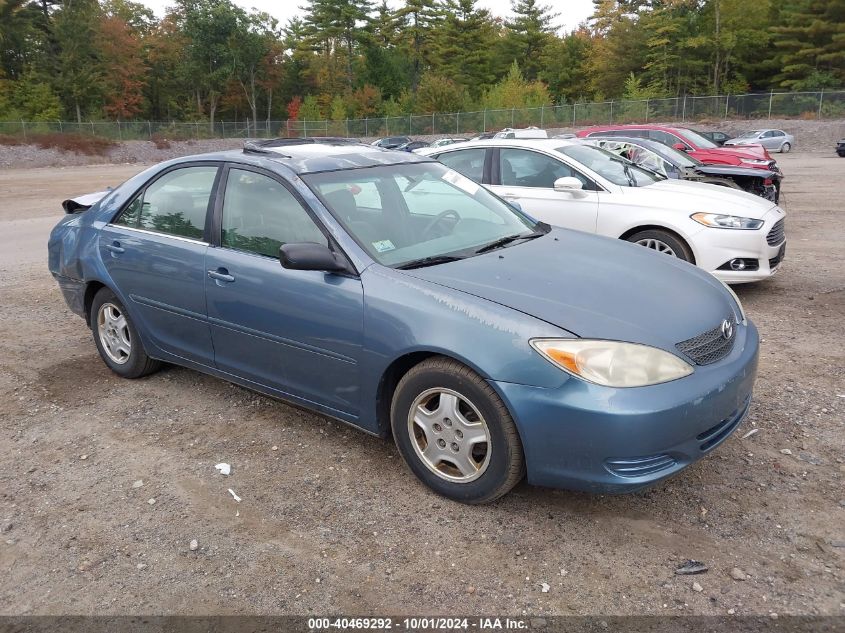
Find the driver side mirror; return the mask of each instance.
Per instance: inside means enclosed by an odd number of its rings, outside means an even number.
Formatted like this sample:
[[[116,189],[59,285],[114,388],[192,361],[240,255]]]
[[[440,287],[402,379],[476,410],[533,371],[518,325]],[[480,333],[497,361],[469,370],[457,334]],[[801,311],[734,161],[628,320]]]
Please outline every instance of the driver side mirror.
[[[283,268],[291,270],[300,270],[334,272],[343,272],[348,271],[348,267],[343,258],[322,244],[305,242],[301,243],[291,243],[283,244],[279,250],[279,259]]]
[[[685,144],[681,143],[676,143],[672,145],[673,148],[680,151],[688,152],[690,150],[689,149]]]
[[[563,177],[554,181],[554,191],[567,192],[574,190],[581,190],[583,187],[583,183],[577,178],[571,176],[567,177]]]

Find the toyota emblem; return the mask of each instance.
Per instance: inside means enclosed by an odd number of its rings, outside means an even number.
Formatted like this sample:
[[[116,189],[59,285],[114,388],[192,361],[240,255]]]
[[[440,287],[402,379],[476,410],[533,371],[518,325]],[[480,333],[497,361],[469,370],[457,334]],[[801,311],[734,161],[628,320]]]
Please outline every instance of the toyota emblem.
[[[733,325],[730,320],[726,319],[721,323],[721,333],[722,337],[726,340],[731,340],[733,333]]]

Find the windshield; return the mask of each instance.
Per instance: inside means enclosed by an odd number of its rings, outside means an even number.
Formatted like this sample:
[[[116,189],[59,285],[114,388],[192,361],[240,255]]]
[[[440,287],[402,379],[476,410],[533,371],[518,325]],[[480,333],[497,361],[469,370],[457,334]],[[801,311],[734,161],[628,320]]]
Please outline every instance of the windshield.
[[[646,186],[663,179],[659,176],[652,172],[641,168],[629,161],[613,153],[597,147],[588,145],[573,145],[558,148],[557,151],[573,159],[616,185],[623,186],[637,187]]]
[[[303,179],[362,248],[375,260],[383,265],[395,267],[425,265],[472,256],[485,246],[503,247],[519,239],[540,235],[549,229],[546,225],[536,223],[514,209],[473,181],[441,164],[432,162],[353,169],[304,175]]]
[[[753,130],[742,134],[737,138],[755,138],[760,134],[760,130]]]
[[[718,145],[695,131],[688,129],[680,129],[679,131],[690,141],[698,147],[701,148],[710,149],[717,148]]]

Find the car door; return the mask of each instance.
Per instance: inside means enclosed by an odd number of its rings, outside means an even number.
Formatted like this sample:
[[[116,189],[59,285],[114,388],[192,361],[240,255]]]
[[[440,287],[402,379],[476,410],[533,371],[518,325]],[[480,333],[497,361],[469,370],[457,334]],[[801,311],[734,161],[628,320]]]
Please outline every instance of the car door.
[[[595,232],[599,206],[598,187],[594,181],[573,167],[554,157],[531,149],[502,147],[493,149],[492,161],[491,190],[506,200],[518,202],[523,210],[532,217],[550,224],[588,232]],[[553,182],[562,177],[574,177],[581,181],[583,188],[566,191],[555,191]]]
[[[209,366],[213,365],[213,351],[205,304],[205,256],[208,245],[208,215],[220,167],[219,163],[203,163],[178,166],[164,172],[142,189],[100,233],[98,246],[102,260],[109,275],[128,304],[127,308],[154,344],[166,353]]]
[[[312,242],[329,244],[328,238],[292,186],[279,176],[249,166],[231,165],[224,170],[220,196],[216,205],[213,243],[206,255],[206,295],[217,368],[257,384],[322,406],[349,417],[359,412],[359,364],[363,332],[363,291],[360,279],[342,274],[284,269],[280,264],[279,247],[285,243]]]

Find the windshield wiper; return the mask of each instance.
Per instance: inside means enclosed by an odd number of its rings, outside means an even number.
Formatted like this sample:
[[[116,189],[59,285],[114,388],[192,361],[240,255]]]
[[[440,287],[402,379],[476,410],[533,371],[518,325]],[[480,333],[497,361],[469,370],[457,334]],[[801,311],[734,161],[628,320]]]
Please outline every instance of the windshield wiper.
[[[466,258],[465,256],[449,255],[437,255],[422,258],[410,261],[395,267],[396,268],[401,270],[418,268],[456,261]]]
[[[545,232],[538,231],[527,235],[521,234],[517,234],[506,236],[485,245],[475,251],[476,254],[480,254],[501,248],[515,241],[524,239],[527,240],[533,239],[541,236],[545,234]]]

